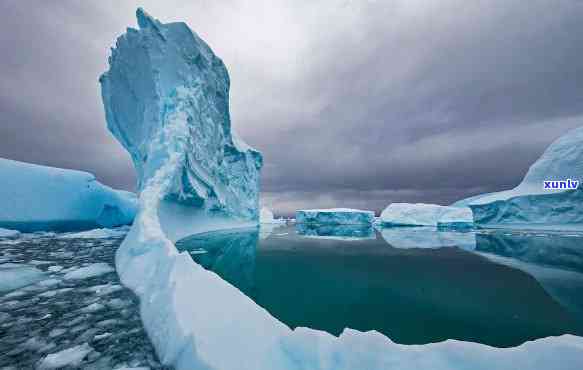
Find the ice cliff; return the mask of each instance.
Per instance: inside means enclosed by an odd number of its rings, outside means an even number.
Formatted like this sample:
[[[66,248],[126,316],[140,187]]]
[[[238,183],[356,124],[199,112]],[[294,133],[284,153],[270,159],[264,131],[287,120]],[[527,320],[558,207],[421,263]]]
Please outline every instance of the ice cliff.
[[[469,206],[473,210],[475,223],[479,225],[497,226],[535,224],[550,225],[560,225],[575,224],[583,222],[583,190],[580,186],[577,190],[554,190],[544,189],[544,181],[551,181],[572,180],[581,182],[583,178],[583,127],[570,131],[551,144],[542,155],[530,168],[520,184],[511,190],[478,195],[456,202],[451,206]]]
[[[583,347],[583,338],[567,336],[543,339],[510,349],[496,349],[478,344],[450,341],[423,346],[397,345],[379,333],[348,330],[338,337],[306,328],[289,329],[236,288],[194,262],[187,252],[179,253],[173,242],[187,228],[191,233],[243,226],[256,226],[258,181],[261,156],[233,136],[228,115],[228,77],[225,67],[202,40],[183,23],[162,24],[138,9],[139,30],[130,28],[118,41],[110,59],[110,70],[101,77],[104,103],[109,127],[131,154],[139,175],[140,209],[132,228],[116,255],[117,270],[123,283],[139,295],[142,320],[162,362],[179,370],[206,369],[223,370],[352,369],[484,369],[549,368],[578,369]]]
[[[0,158],[0,227],[28,232],[45,230],[64,231],[84,230],[100,227],[111,227],[132,223],[137,210],[137,200],[134,194],[123,191],[117,191],[98,182],[94,176],[85,172],[42,166]]]

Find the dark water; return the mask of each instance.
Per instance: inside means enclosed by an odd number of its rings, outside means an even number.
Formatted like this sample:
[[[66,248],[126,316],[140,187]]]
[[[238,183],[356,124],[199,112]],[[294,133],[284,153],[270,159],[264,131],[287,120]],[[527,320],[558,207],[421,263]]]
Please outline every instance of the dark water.
[[[513,233],[499,232],[461,233],[420,228],[395,228],[379,231],[369,229],[304,227],[282,226],[270,231],[253,229],[224,231],[196,235],[178,242],[179,249],[190,251],[194,260],[206,268],[216,272],[290,327],[305,326],[338,335],[347,327],[363,331],[376,330],[402,344],[421,344],[451,339],[479,342],[499,347],[515,346],[532,339],[567,333],[583,335],[582,313],[583,271],[583,237],[579,235]]]
[[[152,369],[165,369],[158,360],[141,323],[138,300],[131,291],[121,286],[117,275],[113,269],[115,252],[121,242],[122,238],[100,239],[65,239],[53,234],[43,234],[15,240],[0,239],[0,369],[27,369],[48,368],[71,369],[112,369],[120,367],[144,367]],[[79,273],[83,267],[95,266],[95,263],[102,267],[102,271],[91,275]],[[48,356],[60,357],[63,362],[62,366],[48,366],[44,362]],[[17,278],[16,271],[27,272],[29,281],[22,277]],[[76,360],[66,359],[73,352]]]

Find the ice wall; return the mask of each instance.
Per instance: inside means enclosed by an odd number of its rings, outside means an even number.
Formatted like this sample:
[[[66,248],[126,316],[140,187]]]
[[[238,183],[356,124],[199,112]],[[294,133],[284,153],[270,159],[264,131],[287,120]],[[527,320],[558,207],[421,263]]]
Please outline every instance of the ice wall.
[[[552,190],[544,189],[544,181],[576,180],[580,183],[583,179],[583,127],[569,131],[559,138],[548,147],[543,154],[529,169],[521,183],[516,187],[510,190],[492,193],[482,194],[455,202],[452,206],[470,206],[474,214],[474,222],[479,225],[497,226],[538,224],[549,225],[564,225],[581,223],[583,219],[583,191],[581,187],[576,190]]]
[[[109,126],[132,155],[140,176],[140,211],[129,233],[116,255],[117,270],[123,283],[131,288],[140,298],[142,320],[161,360],[179,370],[205,369],[222,370],[293,370],[416,369],[514,369],[541,368],[579,369],[583,339],[571,336],[544,339],[510,349],[496,349],[478,344],[450,341],[424,346],[399,346],[377,332],[365,333],[347,330],[339,337],[304,328],[291,330],[230,284],[193,262],[188,253],[179,253],[173,242],[182,228],[200,232],[257,223],[257,177],[261,161],[258,153],[231,139],[232,134],[226,116],[215,111],[226,97],[213,88],[217,75],[208,69],[227,72],[207,46],[182,23],[161,24],[138,9],[139,30],[130,29],[120,39],[110,61],[111,67],[102,79],[103,93]]]
[[[33,231],[71,231],[124,225],[133,222],[137,209],[137,200],[135,194],[123,191],[117,191],[98,182],[92,174],[84,172],[37,165],[0,158],[0,227],[28,232]]]
[[[419,203],[391,203],[381,214],[381,223],[385,226],[431,226],[450,227],[454,228],[459,227],[473,227],[473,218],[472,211],[467,207],[453,207]]]
[[[323,224],[334,225],[371,225],[374,221],[374,212],[347,208],[335,208],[331,209],[323,209],[301,210],[296,210],[296,223],[311,223],[325,225]]]

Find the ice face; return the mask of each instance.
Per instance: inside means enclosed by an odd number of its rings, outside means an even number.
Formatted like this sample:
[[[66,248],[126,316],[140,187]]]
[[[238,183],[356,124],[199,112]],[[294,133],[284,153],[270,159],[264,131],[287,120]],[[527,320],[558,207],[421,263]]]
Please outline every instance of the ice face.
[[[528,368],[533,364],[542,369],[556,367],[558,357],[564,369],[579,369],[583,338],[566,335],[527,343],[513,349],[497,349],[479,344],[451,341],[423,346],[399,346],[379,333],[348,330],[338,337],[305,328],[290,329],[233,286],[195,263],[187,253],[179,253],[173,242],[184,228],[194,233],[243,226],[257,227],[257,177],[260,165],[260,155],[231,137],[225,90],[218,89],[227,78],[225,68],[205,44],[182,23],[162,24],[138,10],[139,30],[130,29],[120,39],[111,59],[112,67],[101,79],[109,126],[132,155],[140,178],[140,210],[130,231],[116,255],[116,267],[122,281],[140,297],[142,320],[161,360],[177,369],[255,370],[346,369],[460,369],[505,369]],[[342,218],[373,221],[373,212],[347,210]]]
[[[262,156],[239,139],[232,131],[228,103],[230,82],[227,70],[223,63],[204,42],[183,23],[163,24],[138,10],[137,14],[139,29],[128,28],[127,33],[119,37],[109,59],[110,69],[101,76],[100,81],[108,128],[130,154],[137,172],[139,189],[143,190],[161,167],[169,161],[175,162],[168,187],[164,192],[165,201],[215,214],[249,220],[257,220],[259,173],[262,163]]]
[[[27,232],[45,230],[68,231],[117,226],[132,223],[137,209],[137,200],[134,194],[123,191],[117,191],[99,183],[92,174],[83,172],[36,165],[0,158],[0,177],[2,181],[0,188],[0,226]]]
[[[296,223],[311,223],[323,225],[323,224],[338,225],[344,224],[365,225],[372,225],[374,218],[374,212],[368,211],[344,208],[337,208],[333,209],[323,209],[301,210],[296,210]]]
[[[521,183],[515,188],[510,190],[478,195],[455,202],[452,206],[471,206],[474,213],[476,223],[491,226],[500,226],[518,224],[532,224],[561,225],[579,223],[583,220],[583,207],[580,202],[583,197],[583,191],[580,186],[577,190],[544,190],[544,181],[561,180],[572,180],[581,182],[583,178],[583,127],[571,131],[559,138],[548,147],[543,154],[529,169]]]
[[[473,217],[471,209],[467,207],[452,207],[429,204],[391,203],[381,214],[381,223],[385,225],[408,226],[432,226],[455,227],[467,227],[473,225]]]

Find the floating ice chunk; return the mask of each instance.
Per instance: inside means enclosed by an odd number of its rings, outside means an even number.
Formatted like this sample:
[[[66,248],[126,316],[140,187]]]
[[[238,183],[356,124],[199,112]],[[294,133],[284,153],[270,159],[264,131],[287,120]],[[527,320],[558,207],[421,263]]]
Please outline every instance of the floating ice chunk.
[[[381,229],[381,234],[384,240],[393,247],[406,249],[413,248],[432,248],[455,247],[471,251],[476,248],[476,239],[475,232],[471,231],[465,232],[438,229],[434,227],[390,227]]]
[[[0,228],[0,238],[17,238],[20,236],[20,232],[16,230],[12,230],[8,229]]]
[[[106,263],[95,263],[88,266],[77,269],[68,273],[64,275],[64,279],[68,280],[77,279],[84,279],[99,276],[103,274],[108,273],[114,271],[112,267]]]
[[[391,203],[381,214],[381,221],[383,225],[406,226],[433,226],[456,227],[471,227],[473,224],[473,218],[471,209],[467,207],[453,207],[419,203],[414,204],[410,203]]]
[[[46,275],[44,272],[32,266],[24,264],[4,263],[6,264],[0,264],[0,292],[6,292],[30,285],[45,279]]]
[[[60,236],[60,238],[71,239],[96,239],[117,237],[121,237],[126,235],[129,230],[128,228],[120,228],[112,229],[103,228],[99,229],[95,229],[82,232],[75,233],[71,233]]]
[[[94,350],[86,343],[77,346],[65,349],[61,351],[54,353],[48,355],[41,360],[38,366],[39,369],[56,369],[61,368],[67,366],[76,367],[80,365],[85,357]]]
[[[109,227],[131,223],[136,213],[137,203],[135,195],[127,192],[117,191],[99,183],[93,175],[84,172],[47,167],[0,158],[0,177],[2,181],[0,188],[0,226],[21,231],[54,230],[59,231],[80,230],[98,227]]]
[[[363,225],[372,225],[374,218],[374,212],[372,211],[343,208],[336,208],[332,209],[323,209],[301,210],[296,210],[296,223],[310,223],[321,224],[340,225],[344,224]]]

